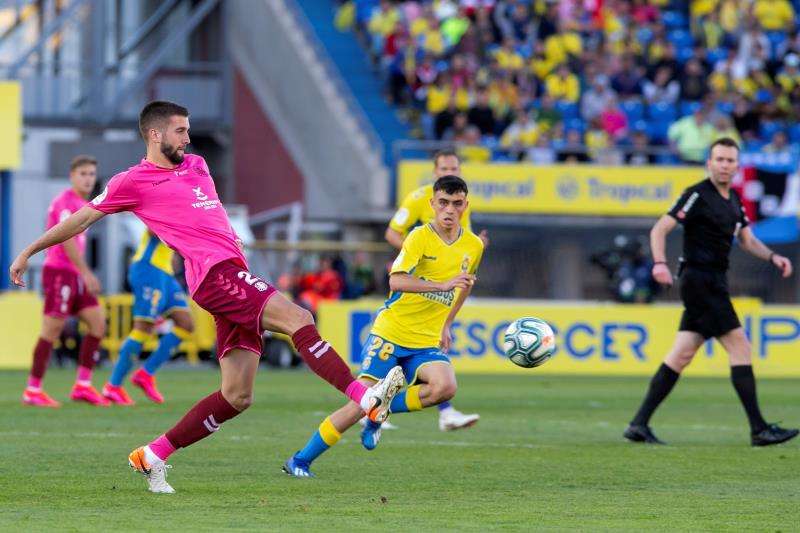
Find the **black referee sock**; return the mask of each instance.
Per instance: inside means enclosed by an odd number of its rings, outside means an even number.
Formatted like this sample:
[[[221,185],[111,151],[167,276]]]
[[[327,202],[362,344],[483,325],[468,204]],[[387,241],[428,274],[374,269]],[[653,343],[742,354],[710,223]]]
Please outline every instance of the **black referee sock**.
[[[631,422],[634,425],[648,425],[650,419],[655,410],[668,395],[676,383],[680,375],[665,364],[663,362],[651,381],[645,398],[639,410]]]
[[[748,418],[752,433],[758,433],[768,426],[761,413],[758,405],[755,380],[751,365],[739,365],[731,367],[731,380],[734,387],[746,412]]]

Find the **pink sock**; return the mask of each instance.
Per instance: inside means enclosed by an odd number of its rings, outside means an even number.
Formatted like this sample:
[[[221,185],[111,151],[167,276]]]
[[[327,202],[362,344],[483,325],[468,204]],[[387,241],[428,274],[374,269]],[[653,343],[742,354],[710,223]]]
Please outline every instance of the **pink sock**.
[[[78,366],[77,375],[77,382],[90,382],[92,377],[92,369],[88,368],[84,366]]]
[[[41,388],[41,386],[42,378],[38,377],[35,377],[31,375],[29,377],[27,386],[30,388],[37,389]]]
[[[352,400],[356,403],[360,405],[361,400],[368,389],[368,387],[362,383],[358,381],[353,381],[346,389],[345,394]]]
[[[175,448],[165,435],[163,434],[158,437],[148,445],[151,451],[162,460],[166,460],[171,454],[175,452]]]

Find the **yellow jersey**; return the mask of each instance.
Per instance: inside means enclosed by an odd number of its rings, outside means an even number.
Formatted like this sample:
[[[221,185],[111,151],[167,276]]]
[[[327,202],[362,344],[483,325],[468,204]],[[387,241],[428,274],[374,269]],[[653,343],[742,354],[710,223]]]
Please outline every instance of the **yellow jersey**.
[[[132,263],[143,262],[152,266],[172,276],[174,273],[172,262],[174,252],[156,236],[145,230],[143,234],[137,249],[132,259]]]
[[[419,188],[409,194],[403,201],[400,207],[391,220],[389,226],[392,229],[404,235],[414,226],[419,223],[424,224],[432,222],[435,218],[435,213],[429,201],[433,198],[433,185],[429,184]],[[471,213],[469,205],[462,215],[460,222],[462,227],[467,232],[471,231],[470,217]]]
[[[378,313],[370,332],[400,346],[413,349],[437,347],[440,341],[442,328],[449,313],[458,296],[460,288],[444,292],[411,293],[407,292],[392,292]],[[462,227],[460,236],[451,244],[445,243],[429,223],[413,229],[405,240],[401,251],[392,265],[390,274],[407,273],[428,281],[443,282],[451,279],[461,273],[476,274],[485,247],[480,238],[470,231]]]

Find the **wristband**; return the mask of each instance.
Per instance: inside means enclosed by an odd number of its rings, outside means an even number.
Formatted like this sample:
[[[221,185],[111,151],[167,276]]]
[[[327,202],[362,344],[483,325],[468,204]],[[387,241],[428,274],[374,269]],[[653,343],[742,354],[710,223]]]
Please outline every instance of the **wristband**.
[[[769,257],[768,260],[771,264],[774,257],[776,254],[775,252],[772,252]]]
[[[653,264],[655,265],[662,264],[666,265],[668,263],[665,261],[655,261]]]

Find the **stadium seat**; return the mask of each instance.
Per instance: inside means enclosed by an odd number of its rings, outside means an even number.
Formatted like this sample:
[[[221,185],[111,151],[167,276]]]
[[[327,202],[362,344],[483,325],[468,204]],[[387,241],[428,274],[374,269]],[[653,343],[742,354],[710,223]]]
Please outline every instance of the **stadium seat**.
[[[791,125],[788,129],[788,134],[790,142],[796,143],[800,142],[800,124],[796,123]]]
[[[580,118],[572,118],[564,121],[565,128],[567,131],[572,130],[576,130],[582,133],[585,131],[585,122]]]
[[[627,117],[630,124],[631,123],[642,119],[644,115],[644,106],[641,101],[637,100],[625,100],[619,105]]]
[[[719,101],[716,105],[717,111],[721,113],[730,115],[733,113],[735,106],[733,102],[727,101]]]
[[[680,51],[687,48],[691,48],[693,45],[693,38],[690,32],[686,30],[682,29],[677,29],[668,32],[668,40],[673,43],[677,50]]]
[[[656,157],[656,163],[662,165],[676,165],[681,163],[680,159],[676,155],[672,154],[658,154]]]
[[[706,57],[709,63],[713,65],[720,61],[727,59],[729,53],[728,49],[724,48],[715,48],[707,51]]]
[[[662,21],[668,30],[688,28],[688,23],[687,18],[685,14],[679,11],[665,11],[662,15]]]
[[[785,43],[787,39],[787,35],[785,32],[777,31],[770,31],[765,33],[769,41],[771,46],[770,53],[770,58],[776,58],[777,53],[781,46]]]
[[[681,101],[679,109],[681,117],[692,114],[698,110],[702,106],[701,102],[697,101]]]
[[[676,109],[674,105],[662,102],[653,104],[648,107],[648,114],[651,121],[660,122],[672,123],[677,117]]]
[[[579,114],[577,104],[570,102],[562,101],[560,100],[555,103],[555,109],[561,113],[562,118],[566,121],[573,118],[578,118]]]
[[[647,131],[648,136],[654,143],[663,143],[667,141],[667,134],[669,126],[671,122],[651,120],[653,121],[648,122]]]
[[[785,130],[784,126],[781,122],[773,121],[766,121],[761,123],[759,132],[759,136],[764,140],[769,141],[776,132]]]

